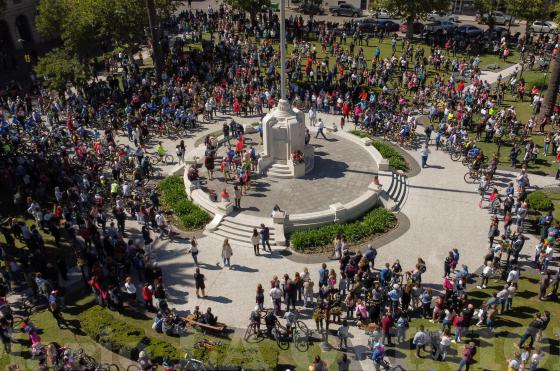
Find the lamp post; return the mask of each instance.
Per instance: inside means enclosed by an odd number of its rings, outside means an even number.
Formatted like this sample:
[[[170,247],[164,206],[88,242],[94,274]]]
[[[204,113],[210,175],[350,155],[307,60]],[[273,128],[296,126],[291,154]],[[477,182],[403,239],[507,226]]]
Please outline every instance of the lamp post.
[[[286,100],[286,76],[285,53],[286,49],[285,30],[285,0],[280,0],[280,51],[281,75],[281,85],[280,100]]]

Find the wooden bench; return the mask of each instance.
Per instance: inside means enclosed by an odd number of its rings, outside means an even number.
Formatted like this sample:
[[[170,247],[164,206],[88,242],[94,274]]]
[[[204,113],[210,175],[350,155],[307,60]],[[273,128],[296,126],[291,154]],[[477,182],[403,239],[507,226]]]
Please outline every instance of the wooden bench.
[[[204,333],[208,332],[206,331],[211,331],[217,333],[224,333],[227,327],[225,324],[217,322],[216,325],[212,325],[205,323],[200,322],[195,320],[192,317],[188,316],[186,317],[182,317],[182,321],[183,320],[189,325],[194,328],[198,328]]]

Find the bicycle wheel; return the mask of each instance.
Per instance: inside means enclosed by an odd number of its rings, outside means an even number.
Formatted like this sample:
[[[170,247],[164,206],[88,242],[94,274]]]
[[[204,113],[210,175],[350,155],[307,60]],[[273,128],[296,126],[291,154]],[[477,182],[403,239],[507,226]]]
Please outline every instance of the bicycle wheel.
[[[289,341],[287,341],[286,337],[282,335],[280,330],[278,328],[274,328],[276,329],[273,329],[273,336],[279,348],[283,350],[287,350],[289,347]]]
[[[127,367],[127,371],[141,371],[141,369],[138,365],[132,364]]]
[[[254,328],[252,324],[249,324],[244,335],[244,338],[247,342],[253,334],[254,330]]]
[[[464,180],[467,184],[468,183],[474,184],[475,182],[471,176],[471,172],[467,172],[464,176]]]
[[[164,162],[168,165],[175,163],[174,162],[174,160],[173,156],[169,154],[164,156]]]
[[[309,340],[307,334],[303,331],[301,331],[297,325],[294,329],[293,334],[293,338],[294,344],[296,348],[297,349],[302,352],[306,352],[309,348]]]
[[[312,332],[303,321],[299,320],[298,320],[296,324],[300,331],[307,336],[311,336]]]
[[[155,155],[153,155],[149,157],[149,161],[151,165],[155,165],[160,161],[159,156]]]
[[[456,161],[460,160],[462,156],[461,152],[457,151],[453,151],[455,152],[452,152],[450,156],[452,161]]]
[[[109,364],[103,363],[105,364],[101,364],[97,367],[97,371],[118,371],[120,370],[118,366],[115,364]]]

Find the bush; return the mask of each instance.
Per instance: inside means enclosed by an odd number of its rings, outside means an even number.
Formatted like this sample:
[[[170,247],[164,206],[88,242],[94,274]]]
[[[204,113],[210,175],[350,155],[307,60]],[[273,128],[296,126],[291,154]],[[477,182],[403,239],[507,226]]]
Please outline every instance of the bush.
[[[153,362],[154,361],[160,364],[165,356],[173,362],[179,362],[182,353],[174,344],[148,334],[141,328],[131,324],[113,315],[108,309],[97,306],[93,306],[78,315],[82,330],[95,341],[112,351],[132,360],[136,360],[140,351],[145,350]],[[216,346],[210,351],[199,349],[190,349],[194,357],[218,369],[274,370],[278,362],[279,349],[275,346],[271,346],[227,341],[222,344]]]
[[[344,234],[349,243],[356,243],[380,233],[383,233],[395,226],[396,222],[396,217],[389,211],[383,208],[377,208],[367,213],[362,219],[353,222],[342,224],[332,224],[320,227],[316,229],[303,231],[294,232],[291,237],[291,246],[297,251],[303,252],[317,250],[315,249],[331,245],[337,234]]]
[[[531,208],[538,211],[549,211],[555,209],[552,200],[544,192],[540,191],[536,191],[528,194],[527,198],[530,209]]]
[[[369,136],[367,132],[360,130],[351,130],[350,133],[361,138],[364,138]]]
[[[82,330],[90,337],[94,340],[113,352],[130,359],[136,359],[140,350],[144,348],[145,344],[149,344],[150,340],[146,338],[144,331],[140,328],[130,325],[123,321],[118,321],[105,309],[99,306],[95,306],[81,313],[79,317]]]
[[[391,144],[385,142],[375,141],[371,144],[381,153],[382,157],[388,160],[390,166],[397,170],[408,171],[408,165],[402,156]]]
[[[187,198],[184,187],[184,183],[181,176],[169,176],[159,183],[159,187],[162,193],[162,200],[165,206],[172,209],[179,225],[187,229],[199,229],[204,227],[210,220],[210,216],[204,211]]]

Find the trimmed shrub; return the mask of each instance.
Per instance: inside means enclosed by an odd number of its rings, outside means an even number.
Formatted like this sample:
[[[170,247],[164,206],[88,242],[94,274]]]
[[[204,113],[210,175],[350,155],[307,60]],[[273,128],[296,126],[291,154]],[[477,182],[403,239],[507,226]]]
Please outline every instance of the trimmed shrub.
[[[528,194],[527,198],[530,209],[531,208],[538,211],[549,211],[555,209],[552,200],[544,192],[540,191],[535,191]]]
[[[172,209],[179,225],[187,229],[199,229],[204,227],[211,219],[207,213],[189,200],[185,192],[183,180],[181,176],[169,176],[159,183],[159,188],[162,193],[162,201],[168,208]]]
[[[359,220],[353,222],[341,224],[332,224],[320,227],[316,229],[303,231],[294,232],[291,237],[291,245],[296,251],[303,252],[312,252],[318,249],[332,244],[337,234],[344,234],[350,243],[357,243],[365,239],[384,232],[394,227],[396,223],[396,218],[394,214],[383,208],[377,208],[372,210]]]
[[[364,138],[369,136],[369,134],[367,132],[359,130],[351,130],[350,133],[361,138]]]
[[[409,169],[407,164],[403,157],[391,144],[384,142],[379,141],[375,141],[371,144],[381,153],[382,157],[388,160],[390,166],[398,170],[406,171]]]

